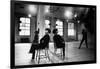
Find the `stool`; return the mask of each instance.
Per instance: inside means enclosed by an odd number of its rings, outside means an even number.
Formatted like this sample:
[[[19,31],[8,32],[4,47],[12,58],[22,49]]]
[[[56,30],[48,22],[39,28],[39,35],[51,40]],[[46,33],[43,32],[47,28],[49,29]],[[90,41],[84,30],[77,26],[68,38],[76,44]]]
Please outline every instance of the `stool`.
[[[60,53],[57,53],[57,55],[61,55],[59,56],[63,57],[63,48],[56,47],[56,43],[54,43],[54,49],[55,47],[54,53],[56,54],[57,49],[61,49]]]
[[[47,58],[50,60],[49,58],[48,49],[46,47],[45,49],[38,49],[36,55],[36,60],[38,61],[38,65],[40,63],[40,59]],[[43,51],[45,51],[45,54],[43,55],[41,55],[41,51],[45,50]]]
[[[61,56],[62,58],[63,56],[63,49],[61,48],[55,48],[55,49],[54,53]],[[60,49],[60,53],[56,53],[57,49]]]

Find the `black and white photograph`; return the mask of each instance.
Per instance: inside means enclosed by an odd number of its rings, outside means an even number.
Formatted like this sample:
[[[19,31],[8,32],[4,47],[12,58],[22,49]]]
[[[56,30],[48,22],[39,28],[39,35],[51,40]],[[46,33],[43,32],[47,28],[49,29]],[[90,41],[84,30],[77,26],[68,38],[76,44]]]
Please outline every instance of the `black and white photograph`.
[[[49,66],[69,65],[77,64],[81,64],[96,63],[96,6],[94,5],[83,5],[79,4],[55,3],[44,2],[20,1],[11,1],[11,44],[11,67],[14,68],[36,67]]]

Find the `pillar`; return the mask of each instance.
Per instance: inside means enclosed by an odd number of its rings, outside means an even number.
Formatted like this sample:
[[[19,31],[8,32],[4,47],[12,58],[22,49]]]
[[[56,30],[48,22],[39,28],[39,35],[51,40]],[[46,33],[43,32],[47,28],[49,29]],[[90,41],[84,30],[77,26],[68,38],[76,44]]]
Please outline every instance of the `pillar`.
[[[50,38],[51,36],[51,43],[53,40],[53,35],[52,31],[55,29],[56,23],[56,18],[52,17],[51,17],[50,21],[51,29],[51,33]]]
[[[44,19],[45,21],[44,14],[44,6],[43,5],[39,5],[38,7],[37,20],[37,29],[39,29],[39,41],[45,34],[45,24]]]
[[[63,30],[64,34],[63,32],[64,35],[63,36],[65,41],[69,40],[68,39],[68,24],[66,20],[64,20],[63,23]]]

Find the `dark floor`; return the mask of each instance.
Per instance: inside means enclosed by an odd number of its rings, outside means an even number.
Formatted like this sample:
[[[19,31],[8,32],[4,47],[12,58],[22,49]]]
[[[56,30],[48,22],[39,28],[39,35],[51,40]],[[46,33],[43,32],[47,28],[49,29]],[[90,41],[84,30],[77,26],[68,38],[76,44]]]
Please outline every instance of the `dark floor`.
[[[54,53],[54,47],[53,43],[50,43],[49,48],[49,52],[50,60],[46,59],[47,58],[41,59],[40,64],[45,64],[56,63],[71,62],[85,61],[89,61],[94,60],[95,56],[95,52],[94,54],[95,50],[94,47],[95,47],[93,43],[88,43],[89,47],[88,49],[86,48],[85,43],[83,44],[81,49],[78,49],[78,48],[80,41],[76,41],[78,42],[66,42],[65,51],[66,56],[65,54],[65,60],[62,60],[61,56],[58,55]],[[37,61],[33,61],[32,63],[31,59],[32,55],[28,53],[31,45],[31,43],[16,43],[15,46],[15,65],[33,65],[38,64]],[[60,49],[58,49],[57,52],[58,54],[60,51]]]

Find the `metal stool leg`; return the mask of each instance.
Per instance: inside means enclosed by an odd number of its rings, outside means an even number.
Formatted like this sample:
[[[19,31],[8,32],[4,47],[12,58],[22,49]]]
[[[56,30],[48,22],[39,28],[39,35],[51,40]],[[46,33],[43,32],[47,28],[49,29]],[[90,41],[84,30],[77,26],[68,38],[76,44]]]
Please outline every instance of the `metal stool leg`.
[[[48,54],[48,49],[45,51],[47,52],[47,56],[50,62],[49,52]]]
[[[38,64],[40,63],[40,49],[39,52]]]
[[[37,59],[39,60],[37,61],[39,65],[41,59],[44,58],[41,56],[45,56],[45,58],[50,60],[48,52],[48,49],[47,48],[43,50],[45,51],[44,55],[41,55],[41,50],[37,50],[36,60]]]
[[[36,50],[36,62],[38,58],[38,50]]]
[[[47,50],[45,48],[45,57],[47,54]]]
[[[61,55],[63,59],[63,49],[61,49]]]
[[[56,55],[57,48],[55,48],[54,52]]]

